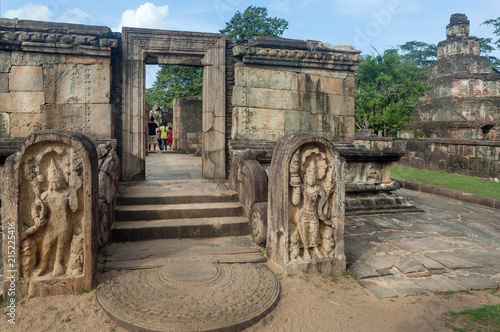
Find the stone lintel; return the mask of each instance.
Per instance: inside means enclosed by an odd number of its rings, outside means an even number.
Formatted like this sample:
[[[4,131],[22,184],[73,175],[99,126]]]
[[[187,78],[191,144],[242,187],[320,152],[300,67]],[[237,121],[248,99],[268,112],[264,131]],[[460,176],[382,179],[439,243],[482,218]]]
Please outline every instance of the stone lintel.
[[[0,48],[6,50],[19,50],[31,52],[65,53],[68,54],[81,54],[99,56],[110,56],[111,49],[118,47],[118,41],[109,28],[102,26],[93,26],[74,24],[47,22],[11,19],[0,19],[0,39],[2,39],[2,44]]]
[[[341,70],[356,70],[360,59],[359,51],[349,45],[330,45],[315,41],[306,41],[277,38],[254,37],[245,44],[237,45],[233,47],[233,55],[237,57],[241,57],[244,64],[257,64],[273,66],[302,67],[306,67]]]

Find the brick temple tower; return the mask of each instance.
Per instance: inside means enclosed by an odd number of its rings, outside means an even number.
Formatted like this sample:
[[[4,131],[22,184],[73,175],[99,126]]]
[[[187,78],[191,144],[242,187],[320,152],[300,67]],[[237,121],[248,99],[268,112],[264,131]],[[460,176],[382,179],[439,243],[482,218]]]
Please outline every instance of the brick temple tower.
[[[446,27],[446,40],[439,42],[438,47],[438,61],[429,68],[429,73],[428,83],[431,88],[419,101],[419,103],[412,113],[412,121],[407,127],[413,129],[413,133],[416,138],[428,137],[427,138],[437,137],[463,139],[483,139],[500,140],[500,74],[492,72],[492,65],[487,58],[479,55],[479,38],[469,36],[470,22],[465,14],[453,14],[450,19],[450,23]]]

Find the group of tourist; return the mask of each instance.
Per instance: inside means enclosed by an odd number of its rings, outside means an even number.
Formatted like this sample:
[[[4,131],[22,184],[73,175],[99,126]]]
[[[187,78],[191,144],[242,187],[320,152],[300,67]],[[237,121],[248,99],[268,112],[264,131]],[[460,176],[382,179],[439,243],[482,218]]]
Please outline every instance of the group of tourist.
[[[148,124],[149,134],[149,139],[148,150],[151,151],[151,145],[153,145],[153,150],[156,150],[156,145],[157,141],[161,152],[162,151],[172,150],[172,140],[173,142],[172,133],[172,127],[167,127],[167,123],[165,120],[160,128],[155,121],[153,116]]]

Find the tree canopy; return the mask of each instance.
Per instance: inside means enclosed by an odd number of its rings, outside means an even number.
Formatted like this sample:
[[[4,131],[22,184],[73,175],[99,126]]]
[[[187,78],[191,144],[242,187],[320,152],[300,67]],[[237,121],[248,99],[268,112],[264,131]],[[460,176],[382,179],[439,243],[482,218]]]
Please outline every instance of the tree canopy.
[[[229,22],[226,23],[226,27],[218,32],[226,34],[227,38],[232,39],[248,39],[255,36],[274,37],[280,37],[288,27],[288,23],[285,19],[274,17],[275,18],[268,17],[267,9],[264,7],[249,6],[242,14],[239,10],[236,12]]]
[[[416,41],[414,40],[398,46],[398,49],[403,58],[414,63],[419,67],[427,67],[431,65],[437,61],[437,46],[434,44],[428,44],[424,42]]]
[[[155,82],[151,88],[146,89],[146,101],[150,106],[155,105],[171,107],[173,106],[173,99],[178,98],[183,98],[193,96],[202,97],[203,67],[190,67],[175,65],[166,65],[161,67],[157,74]]]
[[[359,70],[356,76],[355,116],[358,129],[365,129],[384,130],[384,136],[394,136],[401,126],[409,121],[409,117],[412,110],[417,103],[419,98],[427,89],[426,81],[427,77],[426,70],[419,67],[415,62],[407,60],[394,49],[390,49],[381,54],[363,56],[359,66]]]

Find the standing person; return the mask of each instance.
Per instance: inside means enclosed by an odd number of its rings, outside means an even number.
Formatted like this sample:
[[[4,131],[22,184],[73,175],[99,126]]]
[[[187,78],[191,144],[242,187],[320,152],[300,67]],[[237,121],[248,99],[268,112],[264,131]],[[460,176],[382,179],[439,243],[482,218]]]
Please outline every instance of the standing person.
[[[160,150],[167,150],[166,142],[168,137],[168,129],[166,121],[164,121],[162,126],[160,127],[161,133],[160,139],[161,137],[161,143]]]
[[[172,144],[173,140],[172,127],[167,128],[169,129],[167,141],[167,146],[170,147],[171,152],[172,150]]]
[[[148,124],[149,137],[148,142],[148,150],[151,151],[151,145],[153,145],[153,150],[156,150],[156,141],[157,143],[156,134],[156,130],[158,126],[154,120],[154,117],[150,117],[150,121]]]

